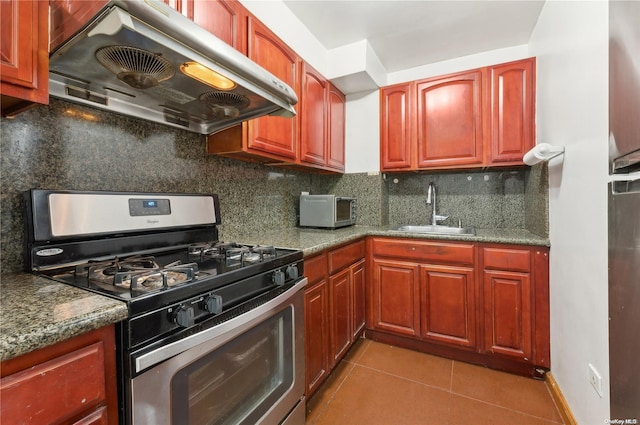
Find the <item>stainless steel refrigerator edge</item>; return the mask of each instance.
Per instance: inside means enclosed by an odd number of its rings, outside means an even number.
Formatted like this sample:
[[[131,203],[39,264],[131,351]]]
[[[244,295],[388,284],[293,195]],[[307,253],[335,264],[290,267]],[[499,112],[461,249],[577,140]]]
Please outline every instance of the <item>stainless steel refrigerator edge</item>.
[[[611,177],[608,190],[609,325],[610,420],[620,420],[624,423],[636,423],[640,418],[640,213],[640,157],[640,24],[640,2],[628,1],[609,1],[609,161]]]

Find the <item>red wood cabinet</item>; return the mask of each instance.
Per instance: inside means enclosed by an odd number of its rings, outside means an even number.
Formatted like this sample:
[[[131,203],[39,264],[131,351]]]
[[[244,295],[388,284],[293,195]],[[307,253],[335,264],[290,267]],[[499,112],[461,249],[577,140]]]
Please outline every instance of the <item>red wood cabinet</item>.
[[[523,155],[535,146],[535,123],[533,118],[535,113],[535,57],[530,59],[513,62],[489,68],[490,94],[490,131],[486,163],[492,165],[498,165],[521,164]]]
[[[309,280],[305,295],[305,359],[306,391],[307,397],[314,393],[330,373],[329,354],[330,345],[329,336],[329,296],[327,278],[327,257],[324,253],[305,260],[305,274]]]
[[[470,267],[459,267],[447,265],[426,265],[421,267],[421,312],[422,316],[421,325],[421,335],[425,339],[473,349],[476,345],[476,314],[475,310],[476,290],[474,269]]]
[[[417,100],[417,168],[476,165],[481,165],[483,160],[482,80],[484,73],[480,70],[420,81],[416,84]]]
[[[15,114],[29,107],[34,103],[48,104],[49,100],[48,87],[48,5],[47,1],[4,0],[0,2],[0,11],[2,18],[2,24],[0,28],[0,102],[1,112],[3,116]]]
[[[301,74],[301,84],[299,109],[301,133],[300,136],[300,161],[321,166],[326,166],[327,162],[328,153],[327,149],[328,145],[327,124],[326,114],[327,110],[327,101],[328,83],[325,78],[306,63],[302,61]]]
[[[522,157],[535,143],[535,57],[523,60],[417,81],[404,83],[381,88],[380,108],[381,148],[381,171],[400,171],[522,165]]]
[[[328,122],[327,159],[327,167],[338,172],[344,172],[345,168],[345,135],[346,113],[346,99],[343,93],[339,89],[329,82],[328,84],[327,115]]]
[[[332,250],[326,251],[305,259],[305,275],[310,280],[305,293],[305,326],[306,396],[310,398],[364,330],[365,314],[365,262],[364,255],[365,245],[364,241],[357,241]]]
[[[106,5],[107,0],[50,0],[50,10],[51,22],[49,51],[52,51],[60,45],[83,27],[100,9]]]
[[[414,97],[415,83],[404,83],[380,89],[381,155],[381,170],[408,170],[415,167],[412,160],[412,153],[415,142],[413,133],[414,121]]]
[[[115,333],[113,325],[103,328],[4,362],[1,369],[0,390],[2,405],[0,412],[0,423],[38,423],[118,424],[115,354]]]
[[[372,237],[368,239],[369,284],[367,291],[367,329],[372,338],[465,361],[485,364],[495,368],[536,375],[536,368],[550,368],[549,331],[548,248],[514,245],[434,241],[399,238]]]
[[[484,339],[483,349],[490,353],[539,365],[549,367],[549,323],[548,300],[548,250],[544,248],[501,245],[485,245],[482,250],[483,289]]]
[[[237,0],[209,0],[205,1],[185,0],[179,10],[197,24],[239,51],[246,54],[247,45],[247,28],[246,30],[248,12]],[[168,1],[175,2],[174,0],[166,0]]]

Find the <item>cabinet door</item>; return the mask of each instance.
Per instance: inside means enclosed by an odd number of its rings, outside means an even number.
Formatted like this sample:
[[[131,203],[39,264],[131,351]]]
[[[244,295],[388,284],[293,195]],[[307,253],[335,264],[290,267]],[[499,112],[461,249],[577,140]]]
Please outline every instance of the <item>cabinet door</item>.
[[[429,340],[465,347],[474,348],[476,344],[476,320],[475,305],[476,295],[473,268],[468,268],[438,265],[423,265],[421,269],[421,285],[422,337]]]
[[[534,121],[535,103],[535,57],[524,60],[505,64],[489,68],[491,87],[490,98],[491,96],[490,123],[491,131],[487,162],[493,164],[513,163],[522,164],[523,155],[535,145],[535,125]]]
[[[351,267],[352,293],[352,305],[353,322],[352,326],[353,336],[352,341],[354,341],[365,326],[365,307],[366,285],[365,260],[363,259]]]
[[[327,165],[333,169],[344,172],[345,168],[345,119],[346,113],[345,109],[346,101],[344,94],[337,89],[333,84],[329,83],[328,86],[327,114],[328,122],[328,130]]]
[[[352,306],[351,295],[352,291],[351,286],[351,269],[346,269],[341,272],[330,277],[329,281],[330,293],[331,350],[332,362],[331,366],[335,365],[347,351],[350,346],[352,339]]]
[[[248,56],[253,60],[291,87],[294,91],[299,92],[298,82],[299,68],[299,60],[295,53],[263,24],[253,17],[248,17]],[[249,149],[259,151],[282,158],[297,159],[298,155],[298,117],[288,118],[276,116],[267,116],[251,120],[249,127],[247,145]]]
[[[302,69],[299,112],[301,132],[300,137],[300,160],[303,162],[325,166],[327,163],[327,121],[325,118],[326,113],[327,91],[327,81],[320,74],[307,64],[302,61]]]
[[[374,258],[372,263],[374,269],[372,275],[371,303],[372,309],[371,315],[373,329],[388,331],[401,335],[416,336],[420,335],[419,294],[419,266],[413,263],[391,260],[383,260]]]
[[[204,1],[186,0],[186,11],[181,11],[191,20],[225,42],[241,52],[246,54],[246,25],[247,13],[243,6],[236,0],[210,0]]]
[[[407,170],[412,168],[412,146],[414,142],[413,128],[415,95],[413,83],[406,83],[382,88],[380,92],[380,120],[381,170]]]
[[[417,107],[417,141],[418,145],[417,160],[417,168],[463,166],[483,163],[482,70],[477,70],[435,79],[425,80],[417,83],[416,89],[418,102]]]
[[[524,273],[484,269],[484,295],[485,349],[492,353],[527,361],[532,360],[532,322],[530,274]]]
[[[314,393],[329,373],[329,355],[328,292],[327,280],[323,280],[305,291],[305,358],[306,392],[307,397]]]
[[[2,115],[19,111],[25,103],[34,102],[48,104],[48,6],[47,1],[3,0],[0,3],[0,10],[2,17],[2,24],[0,28],[0,93],[2,97]]]

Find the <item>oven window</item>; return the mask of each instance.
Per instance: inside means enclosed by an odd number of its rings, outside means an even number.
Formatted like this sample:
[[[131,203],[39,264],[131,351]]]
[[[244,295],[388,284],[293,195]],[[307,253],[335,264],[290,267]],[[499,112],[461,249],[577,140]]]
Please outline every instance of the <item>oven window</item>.
[[[338,222],[351,219],[351,206],[352,200],[336,200],[336,221]]]
[[[294,371],[292,321],[292,309],[286,309],[279,314],[260,324],[210,353],[183,368],[175,374],[172,383],[172,423],[177,424],[255,424],[292,385]]]

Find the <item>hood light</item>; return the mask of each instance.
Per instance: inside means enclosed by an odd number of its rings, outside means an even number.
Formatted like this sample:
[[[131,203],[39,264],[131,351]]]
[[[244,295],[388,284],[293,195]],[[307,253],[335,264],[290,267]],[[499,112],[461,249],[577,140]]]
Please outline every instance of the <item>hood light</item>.
[[[236,83],[231,80],[212,70],[196,62],[185,62],[180,67],[181,71],[186,75],[203,83],[220,90],[230,90],[236,88]]]

